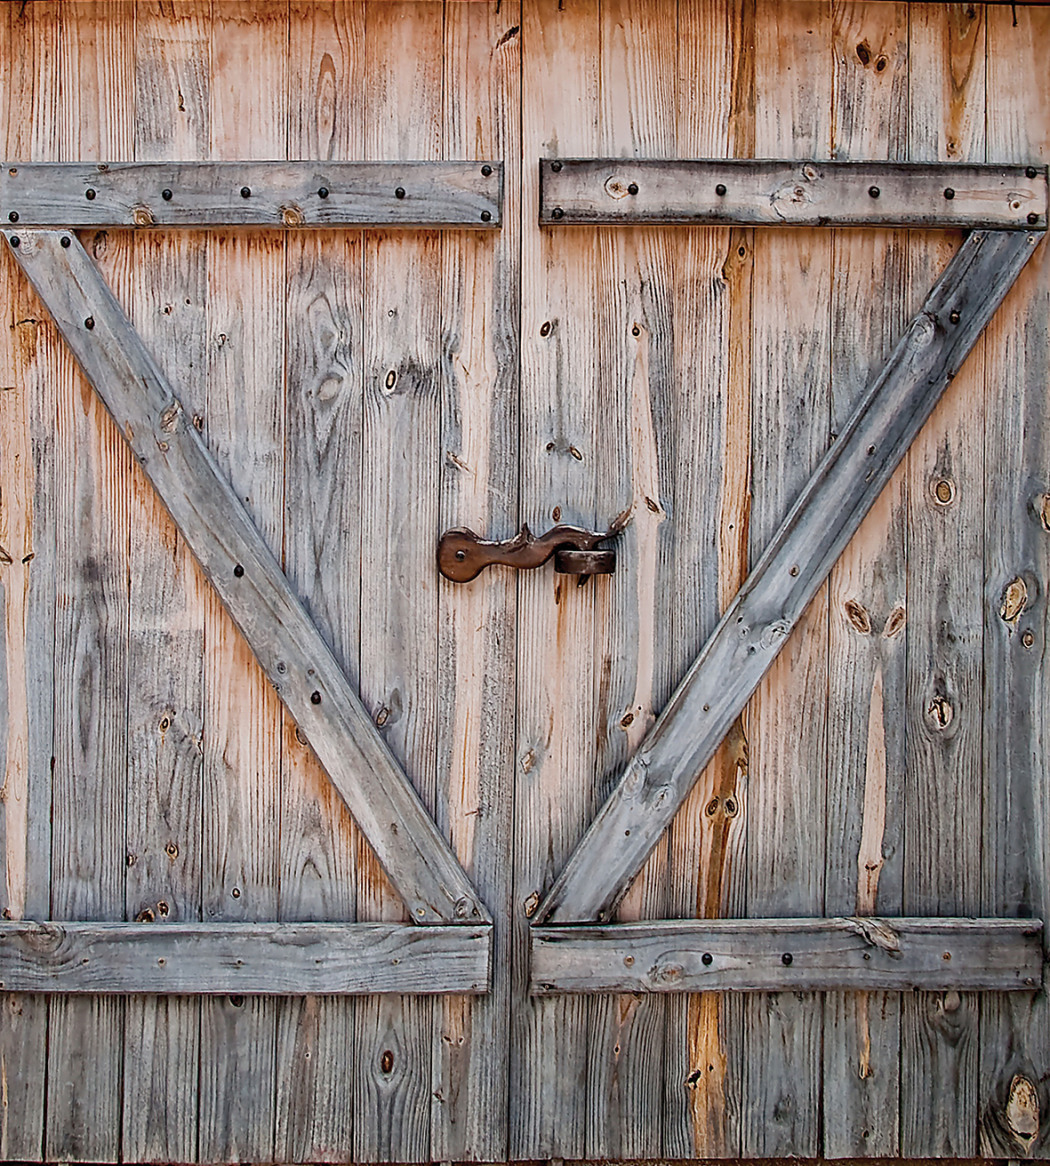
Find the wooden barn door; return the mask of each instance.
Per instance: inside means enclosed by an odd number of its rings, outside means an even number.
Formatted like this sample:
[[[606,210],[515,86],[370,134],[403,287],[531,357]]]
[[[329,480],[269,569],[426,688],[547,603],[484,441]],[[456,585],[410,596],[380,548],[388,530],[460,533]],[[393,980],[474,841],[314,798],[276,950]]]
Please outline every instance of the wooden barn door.
[[[530,932],[547,893],[755,561],[962,238],[961,231],[539,225],[541,158],[749,158],[1044,163],[1050,158],[1048,7],[786,0],[0,0],[0,152],[23,162],[499,159],[505,190],[499,229],[89,229],[78,233],[451,848],[494,921],[487,994],[4,994],[0,1000],[0,1158],[11,1161],[273,1163],[830,1157],[1046,1157],[1050,1024],[1044,992],[531,993]],[[619,920],[873,915],[1049,917],[1046,602],[1050,567],[1047,440],[1050,267],[1041,248],[618,907]],[[7,247],[0,247],[0,633],[3,919],[183,924],[407,921],[403,902],[160,503]],[[441,580],[433,558],[440,533],[456,525],[505,539],[522,525],[625,526],[611,577],[489,571],[465,587]]]

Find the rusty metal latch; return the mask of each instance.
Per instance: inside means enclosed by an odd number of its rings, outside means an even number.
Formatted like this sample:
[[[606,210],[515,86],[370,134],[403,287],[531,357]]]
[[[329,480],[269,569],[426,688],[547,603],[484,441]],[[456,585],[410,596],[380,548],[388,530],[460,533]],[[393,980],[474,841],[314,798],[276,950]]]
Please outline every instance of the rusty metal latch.
[[[616,557],[613,549],[599,549],[600,543],[616,536],[625,525],[621,519],[604,533],[567,525],[558,525],[539,536],[534,536],[526,524],[514,538],[500,542],[485,540],[469,529],[457,528],[446,531],[439,540],[437,556],[438,567],[443,576],[455,582],[464,583],[473,580],[488,566],[499,564],[523,570],[540,567],[553,556],[557,572],[579,576],[614,573]]]

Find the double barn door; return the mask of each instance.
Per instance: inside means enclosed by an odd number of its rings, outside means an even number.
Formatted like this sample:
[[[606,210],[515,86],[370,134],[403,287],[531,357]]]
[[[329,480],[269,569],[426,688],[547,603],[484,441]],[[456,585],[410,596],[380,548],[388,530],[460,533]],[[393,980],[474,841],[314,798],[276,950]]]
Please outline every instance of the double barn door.
[[[963,238],[948,229],[604,225],[541,220],[540,159],[777,158],[1045,165],[1050,148],[1050,96],[1040,84],[1048,8],[810,0],[98,0],[0,4],[1,188],[8,246],[0,259],[0,527],[4,679],[3,942],[78,986],[67,992],[9,991],[0,1018],[0,1153],[6,1160],[207,1162],[1046,1155],[1050,1034],[1035,927],[1007,924],[1003,948],[951,934],[932,991],[873,990],[869,974],[810,992],[791,951],[806,929],[759,940],[777,956],[760,975],[745,931],[723,935],[726,991],[675,991],[624,946],[623,979],[567,992],[532,975],[534,925],[581,918],[544,901],[627,765]],[[905,917],[1047,918],[1046,630],[1050,556],[1048,262],[1038,249],[931,418],[616,907],[616,921]],[[440,533],[461,526],[496,540],[561,524],[620,531],[611,576],[489,569],[467,585],[442,580],[434,560]],[[241,162],[224,176],[240,228],[162,227],[196,181],[192,165],[121,213],[146,230],[96,225],[119,162]],[[383,226],[308,229],[340,196],[324,173],[361,158],[379,163]],[[85,163],[48,176],[56,211],[15,211],[19,163]],[[130,423],[132,397],[103,405],[83,374],[182,404]],[[251,162],[310,161],[297,202]],[[887,925],[848,925],[889,968],[903,940]],[[474,162],[434,180],[404,162]],[[195,454],[154,493],[181,440]],[[68,931],[18,932],[19,921],[71,922]],[[978,991],[1015,974],[1030,991]],[[85,980],[97,958],[111,979]]]

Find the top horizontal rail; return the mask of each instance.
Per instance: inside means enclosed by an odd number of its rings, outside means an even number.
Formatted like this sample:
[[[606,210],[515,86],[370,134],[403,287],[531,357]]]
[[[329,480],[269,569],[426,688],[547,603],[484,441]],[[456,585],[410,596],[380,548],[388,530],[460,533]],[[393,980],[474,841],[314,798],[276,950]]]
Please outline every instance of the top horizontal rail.
[[[596,158],[592,159],[544,159],[540,166],[540,224],[651,224],[949,227],[1000,229],[1041,229],[1047,226],[1047,166],[979,165],[763,160],[644,160]]]
[[[4,162],[0,171],[0,215],[6,227],[233,227],[320,228],[364,226],[497,228],[502,221],[503,163],[480,161],[319,162],[214,162],[192,161],[157,163],[100,162],[42,163]]]

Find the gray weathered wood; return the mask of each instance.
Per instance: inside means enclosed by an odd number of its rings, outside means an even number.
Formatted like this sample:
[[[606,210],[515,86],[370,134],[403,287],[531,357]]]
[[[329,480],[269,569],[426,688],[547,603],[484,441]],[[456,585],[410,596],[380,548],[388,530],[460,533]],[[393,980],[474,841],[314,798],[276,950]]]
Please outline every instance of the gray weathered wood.
[[[926,919],[850,917],[821,919],[672,920],[592,926],[537,927],[532,930],[531,991],[540,995],[563,992],[673,992],[720,991],[799,992],[849,990],[948,990],[1035,991],[1042,983],[1042,923],[1038,920],[939,918]]]
[[[178,923],[171,924],[24,922],[0,925],[0,990],[74,994],[261,994],[266,995],[485,992],[489,979],[491,925],[420,926],[391,923]]]
[[[279,694],[304,732],[418,922],[477,922],[489,919],[457,861],[379,736],[319,632],[292,591],[285,576],[98,271],[77,240],[57,232],[24,233],[15,254],[160,495],[187,542]]]
[[[236,162],[46,163],[4,162],[0,171],[0,218],[21,227],[202,227],[235,226],[297,227],[380,226],[447,226],[497,228],[501,220],[503,163],[483,161],[414,161],[374,162],[321,160],[298,162]]]
[[[888,226],[1045,229],[1047,223],[1047,167],[1004,166],[920,165],[907,163],[749,160],[701,160],[693,161],[602,158],[541,161],[540,223],[544,225],[615,223],[847,226]]]
[[[689,791],[698,772],[714,752],[911,443],[947,385],[1042,236],[1033,232],[974,232],[963,244],[821,463],[671,701],[645,740],[537,913],[537,922],[604,921]]]

